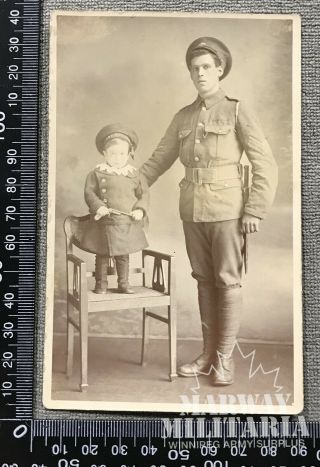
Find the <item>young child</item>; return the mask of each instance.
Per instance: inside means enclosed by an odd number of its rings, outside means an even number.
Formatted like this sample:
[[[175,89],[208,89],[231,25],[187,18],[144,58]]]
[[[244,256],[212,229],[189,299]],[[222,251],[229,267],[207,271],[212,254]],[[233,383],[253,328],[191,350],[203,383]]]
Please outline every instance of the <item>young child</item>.
[[[148,245],[143,229],[144,218],[147,212],[149,198],[147,185],[140,176],[138,170],[130,164],[138,143],[138,138],[135,132],[119,123],[104,126],[96,136],[96,145],[98,150],[104,158],[104,162],[97,165],[87,176],[84,193],[86,202],[89,208],[92,219],[91,223],[92,227],[87,234],[90,238],[91,250],[97,252],[96,257],[95,277],[96,281],[94,292],[101,294],[107,292],[107,266],[109,257],[114,257],[118,279],[118,292],[130,294],[135,292],[129,287],[129,254],[143,249]]]

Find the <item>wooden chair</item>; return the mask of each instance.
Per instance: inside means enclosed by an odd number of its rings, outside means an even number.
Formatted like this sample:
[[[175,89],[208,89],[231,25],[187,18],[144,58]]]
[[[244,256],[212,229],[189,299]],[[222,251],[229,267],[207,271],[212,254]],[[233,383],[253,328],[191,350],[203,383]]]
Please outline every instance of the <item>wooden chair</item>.
[[[77,233],[83,224],[89,220],[90,215],[80,217],[70,216],[65,219],[64,228],[66,239],[67,292],[67,376],[71,376],[73,368],[74,336],[74,329],[79,330],[80,340],[80,357],[81,377],[80,390],[85,391],[88,386],[88,314],[100,312],[142,308],[142,334],[141,365],[144,364],[146,349],[149,339],[148,331],[149,317],[163,322],[168,325],[169,349],[169,380],[173,381],[176,376],[176,318],[175,293],[175,265],[174,256],[147,249],[142,251],[142,267],[131,271],[142,275],[141,286],[135,287],[135,295],[122,294],[111,291],[107,294],[97,294],[88,289],[87,279],[94,276],[94,272],[88,272],[85,261],[74,254],[74,245],[81,248],[77,241]],[[152,279],[147,287],[147,279],[146,260],[147,256],[153,259]],[[166,306],[167,310],[167,318],[148,310],[152,307]],[[167,273],[166,278],[164,273],[165,269]]]

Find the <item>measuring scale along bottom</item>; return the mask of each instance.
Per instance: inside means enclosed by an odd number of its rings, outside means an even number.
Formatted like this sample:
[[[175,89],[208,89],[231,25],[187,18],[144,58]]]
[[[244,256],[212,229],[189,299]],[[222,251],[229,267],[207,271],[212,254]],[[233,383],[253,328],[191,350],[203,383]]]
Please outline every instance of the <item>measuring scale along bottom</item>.
[[[265,417],[257,418],[218,417],[210,419],[200,418],[185,419],[123,420],[98,421],[70,420],[44,420],[5,422],[0,429],[1,448],[0,453],[0,467],[114,467],[166,467],[170,466],[195,467],[318,467],[320,463],[320,423],[305,422],[303,416],[294,421],[286,417]]]

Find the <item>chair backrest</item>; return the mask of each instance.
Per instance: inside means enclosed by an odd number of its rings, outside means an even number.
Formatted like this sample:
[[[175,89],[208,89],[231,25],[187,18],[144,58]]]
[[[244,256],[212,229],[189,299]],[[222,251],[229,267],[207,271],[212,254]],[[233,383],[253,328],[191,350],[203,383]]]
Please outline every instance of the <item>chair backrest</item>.
[[[64,231],[66,238],[66,250],[67,254],[72,253],[73,251],[73,245],[76,244],[81,250],[81,247],[75,241],[78,236],[77,234],[81,228],[82,223],[87,222],[90,218],[90,214],[83,216],[76,216],[72,215],[67,217],[64,222]]]

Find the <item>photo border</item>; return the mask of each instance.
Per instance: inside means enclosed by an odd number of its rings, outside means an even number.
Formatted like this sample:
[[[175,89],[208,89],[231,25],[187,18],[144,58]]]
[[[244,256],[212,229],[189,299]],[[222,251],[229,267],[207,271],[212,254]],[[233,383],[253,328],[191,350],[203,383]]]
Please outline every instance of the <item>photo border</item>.
[[[302,292],[301,213],[301,23],[300,16],[296,14],[274,14],[220,13],[194,12],[114,11],[97,10],[85,11],[55,10],[51,11],[50,32],[49,98],[49,115],[50,127],[49,131],[48,184],[47,260],[45,336],[43,382],[43,403],[45,408],[52,409],[98,411],[160,412],[207,413],[217,414],[226,413],[253,414],[297,414],[303,410],[303,345]],[[293,215],[293,312],[294,392],[294,403],[288,406],[276,405],[246,405],[244,411],[241,404],[219,405],[218,411],[216,405],[204,404],[120,402],[79,401],[53,400],[51,396],[52,386],[52,362],[54,291],[55,210],[56,190],[56,72],[57,62],[57,20],[58,16],[65,16],[152,17],[188,17],[255,19],[292,20],[292,44],[293,48],[292,65],[292,129],[293,197],[292,211]]]

